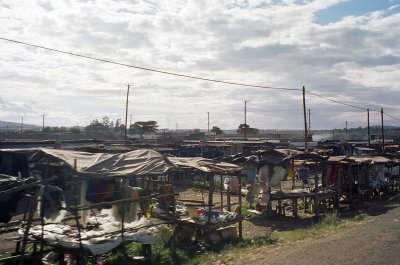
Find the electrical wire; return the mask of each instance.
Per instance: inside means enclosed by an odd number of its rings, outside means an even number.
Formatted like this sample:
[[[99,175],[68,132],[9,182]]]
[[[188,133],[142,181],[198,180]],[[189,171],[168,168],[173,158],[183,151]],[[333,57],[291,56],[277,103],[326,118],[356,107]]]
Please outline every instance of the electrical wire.
[[[162,74],[175,76],[192,79],[225,84],[240,86],[258,88],[271,89],[276,90],[297,91],[301,91],[301,89],[281,87],[275,87],[233,82],[214,79],[206,78],[184,74],[154,69],[140,66],[123,63],[118,62],[94,57],[71,52],[61,50],[47,47],[30,43],[15,40],[6,38],[0,37],[0,40],[23,45],[37,48],[78,57],[96,61],[137,69]],[[317,97],[321,98],[325,100],[350,107],[363,110],[368,110],[368,108],[358,106],[329,98],[309,91],[305,90],[305,93]],[[399,119],[389,114],[384,112],[384,114],[400,122],[400,119]],[[379,110],[373,109],[369,110],[379,112]]]
[[[400,119],[397,118],[387,113],[384,112],[382,113],[392,118],[393,119],[394,119],[398,121],[400,121]]]
[[[357,106],[347,103],[332,99],[322,96],[312,92],[306,90],[305,92],[308,94],[324,99],[338,104],[344,105],[346,106],[355,108],[365,110],[369,110],[366,108]]]
[[[98,61],[111,64],[133,68],[162,74],[176,76],[186,78],[218,83],[228,84],[232,85],[248,87],[270,89],[277,90],[296,91],[300,91],[301,89],[278,87],[266,86],[249,84],[234,82],[220,80],[200,77],[190,75],[171,72],[160,70],[139,66],[122,63],[105,59],[98,58],[80,54],[65,51],[38,45],[19,41],[14,40],[6,38],[0,37],[1,40],[24,45],[28,46],[42,49],[65,54],[77,57]]]

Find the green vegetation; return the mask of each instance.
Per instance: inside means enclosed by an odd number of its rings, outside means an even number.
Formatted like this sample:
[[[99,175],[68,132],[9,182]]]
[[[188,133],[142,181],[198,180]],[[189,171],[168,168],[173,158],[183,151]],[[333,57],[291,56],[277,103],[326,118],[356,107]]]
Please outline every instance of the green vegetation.
[[[280,232],[276,234],[280,242],[285,243],[291,242],[313,238],[325,235],[339,230],[345,228],[362,221],[365,219],[366,215],[360,212],[355,215],[354,217],[347,219],[342,218],[338,216],[336,212],[330,213],[325,215],[320,221],[309,228],[299,229],[294,230],[285,232]]]

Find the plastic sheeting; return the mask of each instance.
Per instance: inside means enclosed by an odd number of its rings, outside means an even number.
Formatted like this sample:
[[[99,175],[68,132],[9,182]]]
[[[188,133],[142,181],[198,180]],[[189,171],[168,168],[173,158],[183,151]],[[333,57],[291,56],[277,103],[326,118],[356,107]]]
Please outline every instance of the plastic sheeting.
[[[45,157],[54,159],[56,161],[63,162],[72,169],[74,169],[74,161],[76,161],[76,171],[82,174],[101,176],[135,176],[158,175],[162,175],[169,171],[173,166],[169,161],[156,151],[145,149],[133,151],[121,154],[91,153],[65,150],[47,149],[41,149],[33,155],[31,162],[36,162]]]

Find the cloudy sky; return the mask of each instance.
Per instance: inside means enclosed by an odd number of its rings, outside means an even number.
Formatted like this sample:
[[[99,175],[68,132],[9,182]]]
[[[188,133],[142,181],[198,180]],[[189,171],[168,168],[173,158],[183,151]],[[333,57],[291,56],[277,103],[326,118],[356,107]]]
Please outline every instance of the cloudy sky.
[[[34,44],[131,65],[219,80],[262,86],[295,89],[300,90],[280,90],[238,86],[177,77],[80,58],[0,40],[0,120],[18,122],[24,117],[24,123],[41,125],[44,113],[46,126],[86,126],[94,119],[108,116],[113,120],[125,117],[126,83],[134,83],[129,98],[129,113],[134,121],[157,120],[161,128],[207,128],[207,112],[210,112],[210,126],[216,125],[224,129],[232,129],[244,122],[244,101],[247,100],[247,123],[252,127],[263,129],[299,129],[303,128],[302,85],[308,91],[331,99],[371,110],[371,125],[380,123],[380,108],[400,120],[400,0],[239,0],[235,1],[209,0],[168,0],[162,1],[144,0],[79,0],[0,0],[0,37]],[[319,129],[344,128],[346,119],[350,127],[366,126],[367,111],[335,103],[307,94],[306,103],[311,115],[311,128]],[[400,125],[400,121],[385,115],[385,125]]]

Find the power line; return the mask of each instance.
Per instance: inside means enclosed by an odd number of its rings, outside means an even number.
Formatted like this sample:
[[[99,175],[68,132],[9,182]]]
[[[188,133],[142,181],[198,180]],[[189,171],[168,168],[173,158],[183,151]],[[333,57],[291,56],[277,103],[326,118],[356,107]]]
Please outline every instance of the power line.
[[[291,88],[281,87],[277,87],[257,85],[242,83],[226,81],[195,76],[154,69],[150,68],[122,63],[118,62],[75,53],[47,47],[25,42],[15,40],[6,38],[0,37],[0,39],[5,41],[28,46],[51,51],[64,54],[96,61],[127,67],[141,70],[153,72],[161,74],[169,75],[192,79],[225,84],[248,87],[270,89],[276,90],[297,91],[301,91],[302,89]],[[363,110],[367,110],[367,108],[358,106],[340,101],[328,98],[306,90],[305,93],[339,104],[358,109]],[[389,114],[385,113],[384,114],[400,122],[400,119],[396,118]],[[372,111],[380,112],[380,110],[374,109],[369,109]]]
[[[396,119],[394,120],[400,121],[400,119],[397,118],[385,112],[382,113],[392,118],[392,119]]]
[[[357,106],[347,103],[336,100],[331,99],[314,93],[309,91],[306,91],[306,93],[323,99],[339,104],[355,108],[365,110],[367,110],[367,108]]]
[[[326,100],[339,104],[355,108],[363,110],[368,110],[368,108],[361,107],[347,103],[336,100],[331,99],[314,93],[307,91],[305,92],[307,93],[314,96],[325,99]],[[398,121],[400,121],[400,119],[397,118],[387,113],[384,112],[382,113]],[[380,110],[376,109],[369,109],[370,111],[381,112]]]
[[[249,87],[271,89],[277,90],[296,91],[300,91],[300,89],[280,87],[265,86],[249,84],[219,80],[194,76],[190,75],[171,72],[144,67],[127,64],[109,60],[105,59],[102,59],[85,55],[74,53],[52,48],[47,47],[33,44],[0,37],[1,40],[33,47],[51,51],[55,52],[83,58],[102,62],[117,65],[138,69],[146,71],[154,72],[167,75],[179,76],[180,77],[199,80],[217,83],[229,84],[232,85]]]

